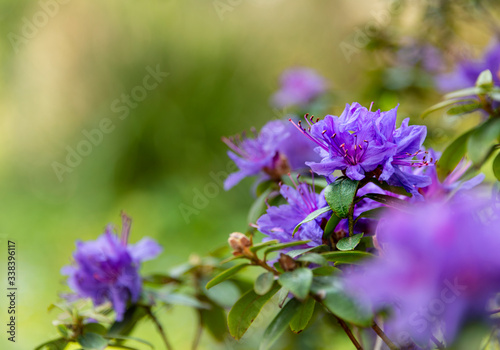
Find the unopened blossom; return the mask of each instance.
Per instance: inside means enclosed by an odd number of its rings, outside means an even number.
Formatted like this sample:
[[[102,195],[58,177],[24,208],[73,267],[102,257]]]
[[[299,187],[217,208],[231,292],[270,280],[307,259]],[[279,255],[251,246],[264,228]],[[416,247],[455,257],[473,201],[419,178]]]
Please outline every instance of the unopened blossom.
[[[497,40],[493,40],[485,50],[482,57],[478,59],[465,59],[458,63],[453,71],[449,73],[441,75],[437,77],[437,84],[440,90],[446,92],[462,89],[474,86],[481,72],[485,70],[490,70],[492,74],[495,85],[500,86],[500,42]]]
[[[422,144],[426,135],[426,126],[408,126],[409,118],[403,121],[401,127],[396,129],[397,108],[384,112],[379,111],[372,112],[358,103],[348,104],[340,116],[328,115],[322,120],[305,117],[310,127],[306,129],[299,123],[294,125],[317,146],[315,150],[322,158],[321,162],[309,162],[305,163],[316,173],[325,176],[329,176],[338,169],[352,180],[361,180],[367,177],[375,176],[397,186],[401,186],[416,196],[420,196],[417,188],[430,185],[430,179],[425,176],[414,175],[410,172],[403,172],[400,168],[405,166],[418,167],[430,165],[428,161],[420,161],[414,158],[421,152]]]
[[[251,240],[245,235],[242,233],[238,232],[234,232],[229,235],[228,243],[233,250],[233,254],[236,255],[240,255],[244,252],[245,248],[249,248],[252,244]]]
[[[76,241],[76,250],[73,255],[75,264],[63,267],[61,273],[68,276],[67,284],[79,298],[90,298],[96,306],[110,301],[116,313],[116,321],[122,321],[128,301],[133,303],[138,301],[142,290],[142,281],[139,271],[141,262],[152,259],[159,255],[163,249],[152,238],[144,238],[135,244],[128,244],[131,222],[129,217],[122,215],[123,223],[121,237],[115,234],[112,225],[108,225],[105,232],[97,240],[84,242]]]
[[[416,205],[412,213],[392,211],[382,218],[377,229],[376,240],[381,250],[381,256],[345,278],[345,285],[348,291],[361,302],[365,302],[373,306],[375,310],[391,310],[385,325],[392,340],[402,346],[414,341],[426,348],[433,336],[438,337],[442,334],[447,344],[451,344],[458,333],[461,326],[469,319],[488,319],[488,306],[490,299],[500,292],[500,260],[497,255],[500,250],[500,210],[488,202],[484,202],[474,197],[466,201],[431,202],[424,205]]]
[[[224,188],[227,190],[239,183],[243,178],[251,176],[258,175],[260,181],[271,179],[279,181],[283,175],[287,174],[291,171],[299,170],[306,167],[305,162],[311,159],[317,159],[317,155],[314,152],[314,144],[308,140],[303,138],[301,134],[288,122],[281,120],[274,120],[269,122],[261,129],[259,133],[255,132],[252,138],[246,135],[228,138],[223,138],[223,140],[229,147],[228,155],[235,163],[239,169],[238,171],[229,175],[224,184]]]
[[[326,92],[328,84],[325,78],[320,75],[313,69],[304,67],[295,68],[289,69],[283,72],[280,79],[280,88],[272,97],[272,103],[275,107],[284,108],[294,106],[304,107]]]

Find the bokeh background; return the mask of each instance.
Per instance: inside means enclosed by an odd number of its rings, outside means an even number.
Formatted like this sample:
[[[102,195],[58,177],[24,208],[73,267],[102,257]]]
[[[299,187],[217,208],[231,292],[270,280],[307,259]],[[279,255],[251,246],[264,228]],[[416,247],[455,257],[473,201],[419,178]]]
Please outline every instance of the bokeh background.
[[[181,203],[192,207],[197,193],[214,181],[209,173],[225,172],[227,167],[226,147],[220,139],[286,114],[269,106],[269,98],[278,86],[278,75],[288,67],[302,65],[314,68],[331,82],[330,111],[338,114],[346,103],[356,101],[367,105],[374,100],[376,108],[389,108],[400,102],[400,117],[411,116],[414,124],[423,110],[440,99],[427,80],[418,89],[383,72],[386,61],[368,47],[360,49],[348,59],[340,49],[343,42],[351,43],[356,32],[379,11],[389,6],[387,1],[235,0],[231,1],[167,0],[48,1],[2,0],[0,6],[0,233],[4,251],[6,238],[16,241],[18,252],[18,344],[7,343],[4,334],[0,339],[0,349],[32,349],[36,345],[57,336],[48,307],[66,287],[59,270],[70,262],[75,240],[95,239],[109,222],[119,223],[121,209],[133,217],[132,242],[146,235],[156,239],[166,248],[161,257],[143,266],[143,271],[163,271],[190,258],[191,254],[204,254],[224,243],[229,232],[246,230],[246,213],[252,201],[251,181],[246,181],[227,193],[220,187],[199,212],[186,219],[180,211]],[[103,118],[110,118],[115,127],[78,165],[58,179],[53,167],[54,162],[65,163],[69,147],[74,149],[85,137],[82,131],[96,129]],[[191,309],[178,306],[161,316],[175,349],[188,349],[195,330],[196,315]],[[122,119],[112,108],[112,102],[141,84],[149,66],[170,74]],[[428,144],[441,149],[459,129],[475,123],[476,115],[456,121],[439,115],[424,121],[430,128]],[[391,15],[385,27],[398,35],[412,35],[419,16],[417,6],[405,15]],[[469,48],[474,54],[490,40],[486,26],[470,26],[456,29],[462,42],[475,42]],[[45,24],[31,29],[29,39],[21,33],[44,8],[43,3],[57,4]],[[332,331],[313,342],[328,344],[326,348],[350,349],[342,333]],[[159,336],[147,321],[135,333],[162,348]],[[279,343],[284,349],[321,348],[313,343],[305,344],[300,337]],[[232,349],[231,345],[215,343],[208,335],[203,335],[201,349]],[[257,345],[243,344],[241,348],[255,349]],[[0,320],[7,319],[2,306]],[[6,281],[2,267],[2,287]]]

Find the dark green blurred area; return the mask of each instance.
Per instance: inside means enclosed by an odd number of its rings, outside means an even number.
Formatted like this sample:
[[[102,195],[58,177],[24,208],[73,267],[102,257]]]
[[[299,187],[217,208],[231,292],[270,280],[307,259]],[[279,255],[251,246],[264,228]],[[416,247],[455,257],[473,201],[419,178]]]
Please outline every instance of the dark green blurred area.
[[[269,97],[277,87],[277,79],[282,70],[295,65],[312,66],[331,81],[334,95],[332,112],[340,112],[344,104],[356,101],[367,105],[376,97],[375,107],[388,108],[400,101],[400,116],[414,116],[440,98],[436,95],[426,104],[414,96],[401,100],[397,93],[380,95],[367,89],[371,61],[361,52],[348,64],[339,47],[340,42],[348,39],[357,25],[370,18],[370,10],[383,8],[383,2],[253,0],[237,2],[220,1],[231,8],[220,17],[213,2],[188,0],[117,1],[70,1],[58,7],[45,25],[38,28],[33,36],[14,47],[8,33],[22,34],[24,23],[42,10],[39,2],[3,0],[0,5],[2,35],[0,40],[1,112],[0,163],[1,209],[0,232],[18,244],[19,342],[12,349],[28,349],[57,335],[47,308],[65,288],[59,269],[69,263],[75,240],[95,239],[109,222],[119,223],[121,209],[133,217],[132,242],[146,235],[156,238],[166,249],[160,258],[145,265],[143,271],[163,271],[188,259],[191,253],[204,254],[223,244],[230,232],[247,230],[246,213],[252,200],[250,179],[227,193],[220,187],[199,212],[185,220],[179,209],[180,204],[192,206],[198,192],[214,181],[209,173],[225,171],[228,161],[221,137],[259,126],[281,114],[269,107]],[[85,138],[82,132],[97,128],[102,118],[110,118],[115,128],[60,182],[52,167],[53,162],[65,163],[68,147],[75,148]],[[170,74],[122,119],[110,108],[113,101],[142,83],[149,66]],[[194,333],[195,315],[189,308],[176,307],[162,317],[173,344],[179,349],[187,349]],[[158,345],[161,341],[150,325],[144,324],[138,331],[143,337]],[[327,348],[337,341],[336,349],[350,348],[342,333],[330,335]],[[301,343],[309,338],[281,342],[289,349],[319,348]],[[215,349],[214,341],[207,335],[202,338],[201,349]],[[446,144],[448,138],[433,141],[438,145]],[[1,349],[11,346],[1,337]]]

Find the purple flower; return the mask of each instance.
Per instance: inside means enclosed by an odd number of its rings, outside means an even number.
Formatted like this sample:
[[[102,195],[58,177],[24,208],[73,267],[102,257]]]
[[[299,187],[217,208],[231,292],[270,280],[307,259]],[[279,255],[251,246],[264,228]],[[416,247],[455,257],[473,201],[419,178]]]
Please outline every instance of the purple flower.
[[[112,226],[108,225],[105,232],[97,240],[84,242],[76,241],[77,248],[73,255],[76,264],[63,267],[61,274],[69,276],[67,282],[70,288],[81,298],[91,298],[95,305],[100,305],[110,300],[116,313],[116,321],[122,321],[128,301],[137,302],[142,290],[142,281],[138,271],[141,262],[152,259],[161,253],[162,249],[155,241],[149,238],[144,238],[136,244],[128,244],[128,239],[131,223],[131,219],[122,213],[122,233],[120,238],[115,234]]]
[[[254,138],[249,138],[244,135],[240,137],[223,138],[223,141],[229,146],[232,151],[228,151],[228,156],[235,162],[239,169],[236,173],[230,174],[225,181],[224,186],[225,190],[230,189],[246,177],[256,175],[260,175],[259,181],[270,179],[279,181],[283,175],[295,170],[305,168],[305,161],[318,158],[313,149],[313,143],[303,138],[297,130],[290,123],[280,120],[275,120],[267,123],[257,135],[254,131]]]
[[[323,244],[323,235],[325,227],[333,212],[328,212],[321,215],[315,219],[302,225],[293,236],[293,232],[296,226],[310,214],[316,210],[328,206],[323,191],[319,194],[316,193],[314,186],[299,182],[294,188],[286,185],[281,185],[280,193],[287,200],[288,204],[281,205],[277,207],[271,206],[267,209],[267,213],[260,217],[257,222],[257,229],[269,237],[264,240],[271,240],[275,239],[283,243],[305,240],[312,240],[306,245],[314,247]],[[355,206],[354,215],[356,217],[363,212],[381,206],[381,204],[369,199],[363,199]],[[334,238],[339,239],[349,235],[348,223],[348,219],[341,219],[334,231]],[[354,228],[354,233],[369,233],[367,229],[370,225],[372,220],[368,219],[360,219]],[[384,193],[378,187],[370,183],[360,189],[359,194],[361,196],[367,193]],[[297,249],[296,246],[291,249]]]
[[[468,201],[451,201],[444,203],[430,203],[416,206],[411,214],[397,211],[390,212],[380,221],[376,237],[377,244],[381,250],[381,257],[372,261],[346,277],[345,282],[347,289],[357,296],[361,302],[369,303],[378,311],[392,306],[392,312],[386,325],[393,340],[403,346],[412,339],[425,348],[432,336],[443,334],[447,343],[452,342],[457,333],[466,320],[475,317],[487,318],[486,308],[491,297],[500,291],[500,260],[497,255],[500,248],[500,211],[489,203],[474,198]]]
[[[281,88],[272,97],[272,103],[275,107],[282,108],[293,106],[303,107],[310,103],[315,99],[324,93],[327,89],[328,84],[326,80],[314,70],[309,68],[295,68],[284,71],[281,77]]]
[[[430,184],[430,179],[425,176],[419,176],[404,172],[399,167],[408,166],[424,166],[429,165],[429,161],[419,161],[414,159],[419,153],[426,135],[426,126],[408,126],[409,119],[405,119],[400,128],[396,129],[397,107],[386,112],[372,112],[359,104],[354,102],[351,106],[347,105],[345,110],[339,117],[327,115],[324,120],[318,120],[314,122],[312,118],[306,119],[310,126],[310,130],[303,129],[300,122],[295,126],[319,147],[314,148],[322,159],[321,162],[305,162],[315,173],[325,176],[331,175],[334,171],[339,170],[351,179],[360,181],[366,177],[376,176],[381,180],[397,186],[401,186],[416,196],[419,196],[417,188]]]
[[[467,59],[462,61],[458,64],[453,72],[441,75],[437,77],[437,83],[438,87],[441,91],[448,92],[474,86],[479,75],[483,71],[488,69],[491,71],[495,85],[500,85],[500,78],[499,74],[500,70],[500,42],[494,39],[486,49],[481,59],[473,60]]]
[[[432,73],[437,73],[443,71],[444,64],[442,56],[439,50],[434,46],[427,43],[421,43],[413,38],[407,38],[398,51],[396,57],[399,64],[408,67],[413,67],[418,65],[427,72]]]

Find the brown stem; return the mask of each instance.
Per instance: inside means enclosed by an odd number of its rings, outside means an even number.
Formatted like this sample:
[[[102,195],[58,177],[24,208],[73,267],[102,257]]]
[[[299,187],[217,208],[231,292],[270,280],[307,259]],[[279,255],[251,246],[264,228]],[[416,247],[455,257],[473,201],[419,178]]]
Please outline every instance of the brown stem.
[[[394,344],[387,336],[379,326],[374,322],[372,325],[372,328],[377,334],[391,350],[399,350],[399,347]]]
[[[159,332],[166,347],[166,349],[171,350],[173,349],[167,338],[166,334],[161,324],[154,314],[153,313],[150,307],[146,307],[146,310],[148,315],[152,320],[155,324]]]
[[[343,320],[336,316],[335,316],[341,326],[357,350],[363,350],[363,348],[359,342],[357,340],[348,326]]]
[[[431,335],[431,340],[435,343],[437,348],[440,350],[444,350],[445,348],[444,344],[439,341],[434,335]]]
[[[201,312],[198,312],[199,316],[199,322],[196,333],[195,337],[192,344],[192,350],[196,350],[197,349],[200,342],[203,330],[203,324]]]

